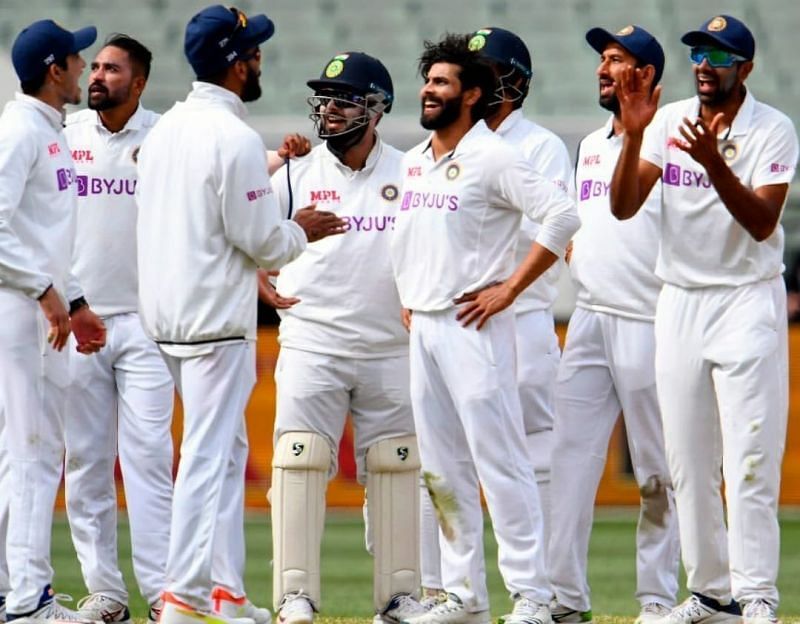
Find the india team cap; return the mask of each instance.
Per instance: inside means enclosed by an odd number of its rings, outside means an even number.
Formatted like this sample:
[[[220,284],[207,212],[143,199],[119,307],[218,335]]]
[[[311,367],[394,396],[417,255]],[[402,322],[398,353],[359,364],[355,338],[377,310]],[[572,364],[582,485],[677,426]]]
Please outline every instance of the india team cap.
[[[21,83],[37,79],[44,74],[50,65],[57,60],[62,60],[71,54],[75,54],[90,46],[96,41],[97,31],[94,26],[89,26],[73,32],[64,29],[52,20],[47,19],[35,22],[21,31],[14,41],[12,48],[12,64]]]
[[[221,5],[214,5],[204,9],[191,18],[186,28],[184,43],[184,53],[197,77],[207,77],[223,70],[232,65],[246,52],[268,40],[274,34],[275,28],[274,23],[264,14],[249,17],[243,12],[233,7],[227,8]]]
[[[609,43],[617,43],[635,57],[640,62],[646,65],[653,65],[655,69],[654,85],[658,83],[662,77],[665,61],[665,56],[661,46],[654,36],[638,25],[628,25],[613,34],[599,27],[593,28],[586,33],[585,37],[590,46],[601,54]]]
[[[688,46],[693,46],[711,45],[739,55],[749,60],[753,59],[755,52],[755,41],[751,32],[744,23],[734,17],[727,15],[718,15],[706,21],[698,30],[690,31],[682,36],[681,41]]]
[[[388,71],[381,61],[363,52],[345,52],[336,55],[326,63],[319,78],[307,81],[307,86],[316,91],[323,89],[345,89],[360,94],[377,93],[383,95],[386,107],[383,111],[389,113],[394,97],[392,80]]]
[[[521,74],[528,78],[532,77],[532,65],[530,53],[527,47],[520,37],[505,29],[494,27],[487,27],[473,33],[469,42],[469,48],[485,58],[495,62],[510,66],[519,70]]]

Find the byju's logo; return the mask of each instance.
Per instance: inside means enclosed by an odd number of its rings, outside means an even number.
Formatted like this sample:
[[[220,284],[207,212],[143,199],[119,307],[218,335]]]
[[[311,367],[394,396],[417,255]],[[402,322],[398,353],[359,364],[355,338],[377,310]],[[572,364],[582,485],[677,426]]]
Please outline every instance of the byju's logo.
[[[593,180],[589,179],[581,182],[580,189],[580,201],[585,201],[593,197],[607,197],[610,191],[610,185],[608,182],[601,180]]]
[[[95,177],[91,177],[84,175],[80,175],[75,177],[78,185],[77,194],[79,196],[98,195],[102,194],[113,195],[127,195],[131,196],[135,194],[137,180],[123,179],[110,179]]]
[[[406,211],[413,208],[425,208],[446,209],[449,211],[457,211],[459,207],[459,199],[457,195],[423,192],[407,191],[403,196],[400,211]]]
[[[58,190],[61,191],[67,190],[72,183],[74,183],[76,178],[74,169],[60,168],[56,170],[57,182]]]
[[[710,180],[701,172],[697,172],[682,168],[678,165],[672,163],[668,163],[663,171],[662,179],[664,184],[672,186],[680,186],[710,188],[711,184]]]

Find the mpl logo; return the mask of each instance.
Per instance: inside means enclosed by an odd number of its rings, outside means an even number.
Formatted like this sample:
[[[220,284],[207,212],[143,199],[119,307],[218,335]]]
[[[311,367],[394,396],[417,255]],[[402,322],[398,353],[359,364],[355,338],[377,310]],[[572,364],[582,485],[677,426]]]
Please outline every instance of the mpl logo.
[[[53,143],[48,145],[48,152],[50,156],[55,156],[61,153],[60,147],[58,143]]]
[[[580,201],[585,201],[593,197],[607,197],[610,191],[610,183],[602,180],[594,180],[588,179],[581,182],[580,189]]]
[[[701,172],[697,172],[682,168],[678,165],[669,162],[664,169],[662,179],[664,184],[672,186],[682,186],[702,188],[711,188],[711,181]]]
[[[73,161],[77,163],[93,163],[94,159],[91,150],[84,150],[72,150],[71,153]]]
[[[589,155],[584,157],[583,162],[583,166],[589,167],[593,166],[597,166],[601,164],[601,158],[600,154]]]
[[[414,167],[409,167],[407,171],[407,176],[410,177],[418,177],[422,175],[422,167],[420,166],[416,166]]]
[[[340,202],[341,198],[336,190],[319,190],[315,191],[310,191],[310,199],[311,203],[324,202],[329,202],[331,201]]]

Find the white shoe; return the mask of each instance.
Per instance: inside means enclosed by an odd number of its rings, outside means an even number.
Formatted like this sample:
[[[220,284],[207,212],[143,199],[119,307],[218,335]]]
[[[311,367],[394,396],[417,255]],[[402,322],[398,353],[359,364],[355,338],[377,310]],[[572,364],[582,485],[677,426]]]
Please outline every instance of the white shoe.
[[[5,598],[4,596],[0,596],[0,623],[4,623],[6,620],[6,615]]]
[[[238,597],[223,588],[218,586],[212,590],[212,612],[229,617],[239,618],[243,617],[252,619],[257,624],[271,624],[272,616],[268,609],[257,607],[244,596]]]
[[[377,613],[373,619],[373,624],[379,624],[383,623],[398,624],[408,619],[428,613],[429,609],[425,608],[422,604],[409,594],[401,593],[392,597],[381,612]]]
[[[112,623],[131,624],[130,612],[127,605],[108,596],[101,593],[93,593],[80,600],[77,605],[78,609],[78,613],[81,617],[90,620],[106,622],[107,624]]]
[[[649,602],[641,606],[640,612],[634,624],[652,624],[661,619],[668,616],[671,612],[671,608],[657,602]]]
[[[583,611],[574,610],[555,601],[550,604],[551,617],[553,622],[557,624],[593,624],[593,615],[591,610]]]
[[[156,624],[158,623],[164,606],[164,602],[162,598],[158,598],[155,602],[150,605],[148,612],[147,623],[150,624]]]
[[[467,611],[463,603],[459,597],[452,593],[448,593],[446,601],[435,606],[431,610],[424,614],[403,620],[403,624],[489,624],[490,618],[489,611],[471,612]]]
[[[429,611],[439,604],[446,602],[447,598],[447,594],[442,589],[435,593],[426,593],[426,590],[423,590],[423,595],[420,601],[420,605],[427,611]]]
[[[170,592],[166,592],[162,595],[163,603],[163,607],[159,619],[159,624],[256,624],[251,618],[234,618],[210,612],[201,611],[185,603],[180,600]]]
[[[314,616],[315,609],[309,597],[301,591],[294,593],[285,595],[282,600],[278,612],[278,624],[313,624]]]
[[[6,611],[5,616],[7,620],[10,617],[19,624],[33,624],[41,622],[56,620],[63,622],[77,622],[83,624],[97,624],[96,621],[84,618],[77,612],[61,605],[57,600],[72,601],[72,597],[64,594],[55,594],[49,584],[44,589],[36,609],[26,614],[11,614]]]
[[[774,609],[771,604],[761,599],[755,599],[744,604],[743,610],[743,616],[744,624],[780,624]]]
[[[681,604],[676,606],[665,616],[657,620],[651,620],[652,624],[710,624],[727,622],[740,624],[741,616],[737,603],[733,602],[727,605],[722,605],[712,599],[693,594]]]
[[[530,599],[523,597],[518,597],[515,602],[514,607],[511,613],[504,617],[504,624],[552,624],[553,621],[551,615],[549,605],[538,603]]]

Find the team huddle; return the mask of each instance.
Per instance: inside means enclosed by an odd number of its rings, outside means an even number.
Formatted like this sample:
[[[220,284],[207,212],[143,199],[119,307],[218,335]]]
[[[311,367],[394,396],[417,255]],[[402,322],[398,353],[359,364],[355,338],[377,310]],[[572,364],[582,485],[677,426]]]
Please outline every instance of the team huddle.
[[[272,475],[273,607],[280,624],[311,624],[322,608],[320,557],[327,482],[336,471],[346,415],[352,414],[358,480],[365,485],[366,549],[373,555],[375,624],[488,624],[490,619],[483,550],[483,493],[497,542],[499,570],[513,603],[503,624],[592,623],[587,561],[594,503],[614,422],[622,411],[641,504],[636,532],[638,624],[777,623],[779,547],[777,508],[788,408],[788,348],[780,218],[798,160],[798,137],[788,117],[755,99],[744,83],[752,70],[756,44],[748,28],[734,16],[717,15],[686,35],[697,96],[659,107],[665,57],[660,43],[641,26],[588,30],[585,41],[598,53],[599,104],[610,113],[607,123],[581,140],[574,166],[561,138],[522,115],[533,73],[529,49],[514,32],[491,27],[426,43],[418,62],[423,142],[404,154],[382,140],[377,128],[396,98],[391,76],[379,59],[355,50],[335,54],[307,87],[317,146],[294,134],[272,153],[244,120],[247,102],[260,98],[261,47],[275,32],[271,19],[216,5],[197,13],[186,26],[184,51],[196,78],[187,97],[161,116],[140,105],[153,57],[144,45],[127,35],[111,35],[90,64],[87,109],[64,117],[63,107],[81,102],[82,52],[96,41],[94,26],[71,32],[43,19],[18,34],[11,53],[21,90],[0,116],[0,392],[0,621],[131,622],[128,595],[117,561],[115,463],[118,456],[127,497],[135,577],[153,623],[270,624],[272,613],[249,602],[244,585],[244,476],[248,450],[244,413],[254,383],[257,297],[281,315]],[[60,604],[51,586],[50,539],[54,502],[63,471],[70,528],[88,593],[75,611]],[[552,315],[558,273],[568,270],[579,296],[562,354]],[[171,424],[175,389],[185,406],[179,468],[173,484]],[[682,559],[690,597],[676,605]]]

